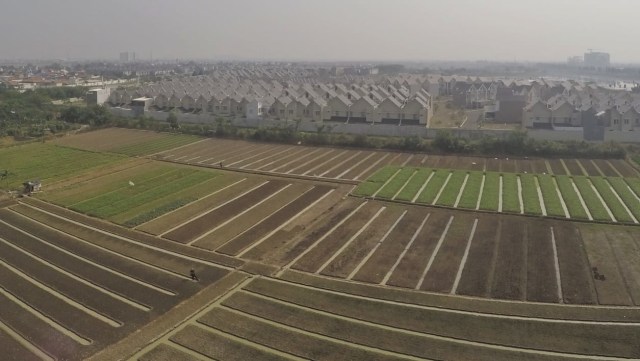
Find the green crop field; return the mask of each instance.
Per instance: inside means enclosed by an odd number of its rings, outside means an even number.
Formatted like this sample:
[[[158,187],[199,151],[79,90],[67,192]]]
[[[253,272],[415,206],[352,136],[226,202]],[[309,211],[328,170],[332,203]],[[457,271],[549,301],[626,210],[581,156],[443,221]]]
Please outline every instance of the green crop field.
[[[209,173],[198,171],[186,171],[182,170],[178,172],[177,176],[166,179],[154,186],[141,192],[137,191],[135,186],[132,186],[130,192],[112,194],[96,207],[89,209],[82,209],[85,213],[103,218],[108,219],[139,205],[148,203],[156,199],[164,197],[175,193],[179,191],[205,181],[211,176]]]
[[[631,217],[623,205],[616,196],[609,183],[606,178],[597,177],[593,177],[591,180],[598,192],[604,200],[607,205],[609,209],[613,214],[616,219],[620,222],[627,222],[632,223],[633,221]]]
[[[452,175],[445,187],[440,197],[435,204],[453,207],[457,198],[459,194],[462,190],[461,188],[468,173],[464,171],[454,171]]]
[[[465,186],[460,202],[458,206],[462,208],[475,209],[476,207],[479,196],[481,186],[484,175],[482,172],[470,172],[469,177]]]
[[[502,212],[519,214],[522,208],[525,214],[536,215],[543,215],[542,208],[543,204],[547,215],[557,217],[566,217],[578,219],[589,219],[588,212],[595,220],[612,221],[605,207],[605,203],[618,222],[633,223],[640,219],[640,178],[603,177],[599,176],[572,176],[524,173],[505,173],[405,167],[384,167],[357,188],[355,195],[369,196],[375,193],[384,183],[389,181],[377,194],[378,198],[391,199],[396,193],[399,200],[411,201],[415,198],[417,203],[432,204],[453,208],[459,196],[458,208],[475,209],[479,201],[479,209],[491,211],[499,211],[500,180],[502,179]],[[521,183],[521,193],[518,189],[518,179]],[[416,198],[416,194],[426,184],[423,190]],[[587,209],[582,206],[581,196]],[[480,193],[484,177],[484,187]]]
[[[569,213],[572,218],[583,219],[588,219],[588,216],[581,203],[579,197],[574,188],[573,183],[572,177],[564,175],[557,175],[556,178],[557,183],[569,212]]]
[[[364,182],[360,183],[356,189],[353,192],[354,195],[363,196],[371,196],[381,188],[387,180],[395,174],[401,167],[390,167],[384,167],[380,169],[376,172]]]
[[[447,169],[438,169],[435,173],[427,185],[417,199],[417,202],[420,203],[432,204],[436,196],[444,184],[446,180],[451,173],[451,171]]]
[[[183,205],[198,199],[220,187],[225,182],[221,180],[220,173],[212,170],[199,170],[160,163],[150,162],[137,167],[131,167],[116,173],[111,173],[87,180],[77,182],[51,192],[42,194],[42,198],[77,211],[109,220],[113,222],[130,226],[135,226],[178,208]]]
[[[138,182],[131,181],[133,185],[127,181],[118,181],[118,188],[105,192],[100,192],[95,196],[74,204],[70,205],[71,209],[86,213],[104,206],[135,195],[155,187],[162,182],[170,182],[181,176],[180,170],[174,168],[167,165],[163,165],[156,169],[151,169],[145,179],[143,174]]]
[[[573,178],[575,183],[579,190],[592,216],[595,220],[612,221],[604,206],[600,200],[597,196],[591,185],[589,178],[584,176],[577,176]]]
[[[421,168],[417,172],[411,179],[407,185],[404,188],[398,195],[395,199],[406,201],[411,201],[418,192],[422,186],[433,172],[433,169]]]
[[[618,194],[623,200],[636,219],[640,220],[640,200],[636,195],[629,187],[623,178],[616,178],[612,177],[607,179]]]
[[[520,177],[522,185],[522,192],[524,211],[526,214],[541,215],[542,211],[535,178],[534,174],[521,174]]]
[[[499,173],[491,172],[486,173],[484,188],[481,197],[480,205],[480,209],[487,210],[497,211],[499,206]]]
[[[151,162],[146,164],[120,172],[109,174],[82,182],[76,182],[54,192],[47,192],[42,195],[42,198],[53,203],[67,207],[73,206],[78,203],[89,201],[94,198],[111,192],[130,187],[129,183],[130,181],[139,186],[144,186],[145,182],[149,182],[160,179],[161,176],[171,171],[172,168],[160,163],[155,162]]]
[[[565,213],[560,199],[558,195],[557,189],[553,176],[547,175],[542,175],[538,174],[537,176],[540,187],[542,193],[543,199],[547,214],[551,216],[565,217]]]
[[[417,169],[408,167],[406,168],[402,168],[380,191],[376,196],[380,198],[385,198],[389,199],[393,198],[396,193],[402,188],[409,179]]]
[[[625,178],[625,180],[631,189],[632,189],[635,194],[640,196],[640,179],[638,178]]]
[[[40,143],[31,143],[19,146],[0,148],[0,172],[7,171],[8,175],[0,181],[0,188],[13,189],[21,189],[23,181],[40,179],[45,191],[48,183],[67,178],[104,165],[113,162],[123,160],[121,156],[93,152]]]
[[[502,201],[502,210],[506,212],[520,213],[520,205],[518,193],[517,175],[513,173],[505,173],[502,177],[503,182]]]

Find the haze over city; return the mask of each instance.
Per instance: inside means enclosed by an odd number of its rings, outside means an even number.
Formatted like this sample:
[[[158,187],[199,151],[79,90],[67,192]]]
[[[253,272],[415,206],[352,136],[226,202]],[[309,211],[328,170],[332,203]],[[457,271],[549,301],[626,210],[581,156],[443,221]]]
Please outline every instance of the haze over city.
[[[75,0],[56,2],[42,0],[4,1],[0,33],[5,34],[0,42],[0,59],[115,59],[121,51],[136,51],[139,60],[159,59],[352,60],[404,61],[433,60],[565,61],[568,56],[581,54],[590,49],[612,53],[612,63],[640,63],[640,53],[625,40],[635,38],[639,33],[636,26],[640,3],[632,0],[541,0],[533,1],[487,0],[432,1],[420,0],[337,0],[309,1],[287,0],[253,1],[245,0],[135,1],[117,0],[105,2],[90,2]]]

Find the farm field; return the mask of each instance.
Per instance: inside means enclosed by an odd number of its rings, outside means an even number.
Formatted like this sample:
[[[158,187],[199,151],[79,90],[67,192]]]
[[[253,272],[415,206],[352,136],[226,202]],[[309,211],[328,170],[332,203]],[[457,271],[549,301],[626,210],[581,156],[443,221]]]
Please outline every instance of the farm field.
[[[559,220],[541,218],[531,222],[524,217],[462,212],[433,208],[426,208],[375,201],[357,201],[353,199],[345,210],[293,240],[306,246],[286,258],[270,257],[269,253],[246,254],[246,260],[260,261],[289,269],[367,283],[472,296],[524,301],[589,304],[595,303],[636,305],[629,298],[611,303],[599,301],[588,295],[595,294],[594,285],[587,283],[580,287],[579,295],[575,294],[576,283],[589,282],[590,267],[598,267],[599,263],[616,265],[615,258],[593,259],[585,242],[598,236],[595,229]],[[626,296],[635,289],[638,280],[627,278],[614,289]],[[619,270],[617,266],[607,271],[612,275],[620,273],[619,278],[640,270],[637,264],[626,270]],[[633,227],[620,229],[627,238],[639,240],[637,230]]]
[[[0,208],[0,296],[3,306],[0,317],[3,351],[16,349],[15,359],[51,359],[82,360],[99,350],[117,341],[164,314],[178,304],[188,299],[206,287],[225,278],[230,272],[209,262],[183,258],[177,253],[160,251],[138,243],[135,238],[127,238],[83,225],[30,204],[20,204],[7,208]],[[200,276],[201,282],[193,282],[187,278],[189,267],[194,267]],[[8,338],[4,330],[8,329],[15,333]]]
[[[141,131],[109,129],[61,140],[89,144],[99,137],[114,137],[113,147],[127,156],[44,144],[67,152],[67,158],[49,158],[52,171],[87,154],[108,157],[107,161],[49,178],[42,193],[0,202],[0,348],[16,360],[297,360],[533,360],[640,359],[636,341],[640,336],[640,229],[640,179],[634,168],[623,160],[521,159],[464,157],[197,138],[191,143],[172,143]],[[128,139],[141,135],[140,147]],[[189,279],[192,267],[200,281]]]
[[[174,162],[210,167],[228,167],[232,169],[273,174],[357,181],[363,181],[380,168],[387,165],[405,167],[446,168],[456,170],[527,173],[546,173],[554,175],[580,175],[601,176],[604,168],[611,176],[640,177],[640,172],[623,160],[598,160],[594,162],[601,166],[597,168],[588,160],[561,159],[543,160],[539,159],[489,158],[422,154],[343,148],[314,147],[302,145],[288,145],[219,139],[189,137],[175,142],[167,140],[177,135],[135,130],[111,128],[103,130],[76,135],[62,139],[60,144],[76,147],[135,155],[144,154],[153,154],[158,159]],[[139,146],[129,149],[140,137]],[[98,143],[106,149],[96,149]],[[147,144],[158,144],[153,148]]]
[[[150,131],[135,131],[117,128],[109,128],[102,130],[94,131],[77,135],[65,137],[55,141],[56,144],[67,147],[99,152],[117,153],[130,156],[147,155],[166,150],[179,147],[202,139],[194,136],[178,134],[162,133]]]
[[[465,360],[577,360],[603,355],[622,359],[638,357],[635,341],[638,335],[638,326],[629,326],[622,320],[612,322],[606,329],[591,321],[598,317],[598,311],[564,306],[572,315],[565,322],[552,320],[539,316],[554,314],[556,310],[540,304],[527,308],[511,303],[502,304],[500,314],[494,314],[490,304],[479,305],[470,300],[459,303],[453,297],[418,297],[414,292],[394,291],[380,287],[346,283],[288,271],[282,279],[264,278],[245,281],[222,299],[196,315],[164,337],[136,353],[132,360],[155,360],[161,354],[169,354],[176,359],[191,360],[190,355],[215,359],[243,360],[254,358],[269,360],[307,359],[318,360],[405,360],[414,359]],[[620,318],[628,316],[637,321],[638,315],[621,309]]]
[[[364,182],[360,183],[352,193],[356,196],[380,199],[397,200],[411,203],[469,209],[478,209],[502,213],[510,213],[592,220],[633,224],[638,224],[640,194],[639,179],[608,176],[580,176],[572,177],[564,175],[554,176],[549,174],[481,172],[458,170],[389,166],[380,169]]]
[[[45,143],[33,143],[0,149],[0,172],[7,171],[9,175],[0,182],[0,188],[17,189],[22,189],[22,183],[29,180],[39,180],[44,184],[46,184],[84,173],[89,170],[95,169],[123,160],[122,156],[105,154],[67,148]]]
[[[80,179],[63,187],[39,194],[40,198],[77,211],[131,227],[144,223],[195,201],[235,181],[235,177],[222,175],[218,172],[206,169],[200,170],[152,162],[147,163],[84,180]]]

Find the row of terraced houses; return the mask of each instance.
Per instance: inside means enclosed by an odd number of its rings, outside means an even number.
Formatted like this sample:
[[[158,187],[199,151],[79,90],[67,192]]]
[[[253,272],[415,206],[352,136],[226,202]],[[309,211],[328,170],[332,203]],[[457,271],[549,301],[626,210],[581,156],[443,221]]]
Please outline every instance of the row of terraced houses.
[[[113,106],[133,109],[137,115],[146,110],[159,111],[176,111],[187,114],[198,114],[215,117],[221,116],[235,118],[295,121],[412,125],[429,126],[433,111],[433,99],[439,96],[449,97],[454,105],[461,108],[484,108],[487,121],[521,124],[525,129],[564,130],[584,130],[585,139],[602,140],[604,131],[616,131],[624,133],[623,139],[637,138],[627,133],[640,128],[640,95],[624,89],[614,89],[591,83],[542,79],[531,80],[461,76],[401,74],[396,76],[348,76],[327,78],[312,69],[274,69],[237,67],[218,71],[210,75],[182,77],[134,88],[116,90],[109,95],[108,102]]]
[[[317,122],[330,121],[353,123],[374,123],[406,125],[428,125],[433,113],[433,97],[424,78],[406,79],[402,82],[397,81],[363,82],[344,83],[338,82],[305,82],[283,81],[271,79],[241,79],[225,77],[196,76],[175,79],[147,85],[134,89],[116,90],[110,94],[108,101],[112,106],[141,106],[156,110],[168,111],[175,110],[193,114],[206,113],[216,116],[245,117],[250,119],[263,118],[282,120],[297,120]]]
[[[605,131],[611,132],[616,131],[630,134],[640,131],[640,94],[622,89],[615,89],[607,88],[593,84],[584,84],[572,81],[554,83],[553,84],[539,85],[532,86],[527,96],[527,104],[523,110],[523,126],[532,129],[564,129],[580,127],[584,129],[586,140],[601,140]],[[640,132],[637,137],[631,137],[640,140]]]

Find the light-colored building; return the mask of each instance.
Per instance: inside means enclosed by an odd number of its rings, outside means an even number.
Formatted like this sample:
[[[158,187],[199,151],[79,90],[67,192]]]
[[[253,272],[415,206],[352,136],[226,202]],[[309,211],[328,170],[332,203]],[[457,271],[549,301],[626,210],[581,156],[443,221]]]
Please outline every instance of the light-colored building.
[[[152,109],[166,111],[174,109],[187,113],[210,114],[214,116],[234,117],[269,118],[279,120],[287,120],[375,123],[382,122],[396,124],[418,124],[427,125],[432,114],[432,97],[427,88],[437,89],[440,84],[428,80],[426,76],[409,75],[375,80],[371,78],[357,78],[351,81],[333,82],[306,81],[300,82],[292,80],[282,82],[267,78],[253,79],[246,77],[231,77],[227,74],[213,76],[199,76],[179,78],[147,85],[137,89],[120,89],[112,93],[108,100],[111,105],[127,107],[133,99],[144,97],[153,98]],[[270,99],[267,111],[253,100]],[[245,69],[240,73],[249,77],[250,72]]]
[[[87,105],[102,105],[109,100],[110,94],[111,93],[110,88],[96,88],[88,90],[85,96]]]

